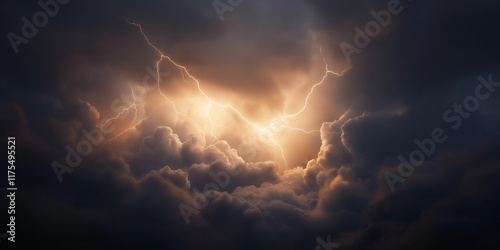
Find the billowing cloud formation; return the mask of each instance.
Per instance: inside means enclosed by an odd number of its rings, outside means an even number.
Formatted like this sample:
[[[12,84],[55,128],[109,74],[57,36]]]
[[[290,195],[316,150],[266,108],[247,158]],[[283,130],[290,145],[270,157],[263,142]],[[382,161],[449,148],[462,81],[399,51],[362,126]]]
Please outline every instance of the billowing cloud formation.
[[[443,113],[475,94],[479,74],[500,82],[498,37],[494,31],[500,22],[495,11],[499,6],[493,3],[401,1],[402,10],[358,53],[353,54],[349,65],[339,45],[343,42],[355,45],[357,27],[364,28],[374,18],[370,11],[383,12],[391,1],[276,1],[244,1],[226,14],[223,23],[209,1],[98,2],[69,2],[29,43],[20,45],[18,54],[12,53],[9,40],[4,39],[7,64],[2,71],[3,87],[1,135],[16,137],[18,196],[17,244],[28,247],[45,245],[58,249],[118,248],[131,249],[313,249],[329,237],[343,249],[435,249],[450,248],[491,249],[498,245],[500,201],[498,197],[500,172],[499,96],[495,86],[489,98],[480,102],[477,110],[462,118],[462,125],[455,131],[443,117]],[[142,25],[151,42],[175,61],[186,66],[209,96],[222,103],[230,103],[251,121],[262,125],[300,108],[309,89],[323,77],[325,64],[336,73],[350,67],[341,77],[329,75],[310,97],[303,114],[283,122],[284,126],[305,128],[309,132],[279,128],[271,134],[261,133],[228,108],[212,107],[207,114],[207,101],[184,71],[165,61],[160,64],[161,78],[157,87],[154,70],[160,55],[147,44],[137,27],[128,24],[123,18]],[[443,128],[448,137],[408,175],[398,180],[393,193],[385,177],[388,171],[399,174],[400,155],[407,158],[417,147],[415,140],[431,139],[434,128]],[[10,2],[12,11],[5,16],[9,21],[1,24],[4,34],[21,31],[19,18],[39,10],[39,5]],[[90,141],[88,131],[102,131],[103,140],[84,150],[82,141]],[[68,167],[60,184],[53,168],[55,160]],[[142,85],[146,93],[132,96],[130,89]],[[165,98],[175,101],[179,114]],[[106,120],[110,133],[100,130]],[[129,107],[133,97],[141,100]]]

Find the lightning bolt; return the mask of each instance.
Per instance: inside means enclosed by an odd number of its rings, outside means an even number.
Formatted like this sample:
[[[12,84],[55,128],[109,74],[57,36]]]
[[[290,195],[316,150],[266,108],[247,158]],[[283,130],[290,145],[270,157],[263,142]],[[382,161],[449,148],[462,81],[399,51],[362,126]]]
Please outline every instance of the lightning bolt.
[[[138,117],[138,108],[137,101],[132,85],[129,84],[130,90],[131,90],[132,102],[128,107],[126,107],[119,112],[116,116],[109,119],[104,122],[100,127],[101,130],[103,130],[103,127],[109,123],[120,118],[120,116],[124,115],[125,113],[129,111],[133,108],[135,110],[133,119],[131,122],[132,126],[126,129],[104,143],[107,143],[115,140],[127,132],[133,129],[138,125],[142,123],[145,119],[142,120],[135,124],[134,124]]]
[[[212,108],[217,107],[230,110],[236,114],[240,119],[268,137],[269,141],[275,145],[281,151],[281,155],[286,166],[288,165],[283,148],[267,131],[272,131],[276,136],[277,132],[276,129],[281,127],[306,133],[320,132],[316,130],[307,131],[303,129],[287,126],[280,123],[287,119],[294,118],[298,116],[305,111],[308,105],[309,99],[317,87],[323,84],[329,75],[340,77],[351,68],[348,67],[340,73],[329,70],[326,57],[322,58],[325,65],[325,72],[320,82],[313,85],[310,89],[306,97],[302,108],[292,114],[284,115],[268,125],[263,127],[259,126],[248,119],[238,110],[233,106],[229,104],[222,104],[210,98],[201,87],[200,81],[191,74],[186,67],[175,62],[170,56],[166,55],[157,47],[153,44],[145,33],[141,25],[127,20],[125,19],[129,24],[137,27],[144,38],[147,44],[159,54],[159,58],[156,62],[157,84],[157,90],[165,100],[170,104],[177,115],[186,116],[177,110],[174,102],[167,97],[162,91],[160,87],[160,64],[165,60],[166,60],[179,69],[182,79],[187,83],[189,78],[195,83],[198,90],[207,101],[206,111],[206,115],[210,125],[210,133],[214,138],[213,143],[219,139],[214,132],[214,123],[212,119],[211,112]],[[114,118],[112,118],[106,122],[103,126],[112,120],[116,119],[125,112],[134,107],[136,111],[134,121],[137,119],[137,106],[134,99],[134,104],[133,104],[126,108]],[[120,133],[113,138],[108,141],[114,140],[132,129],[145,120],[143,120]],[[323,53],[322,49],[320,48],[321,53]]]
[[[302,113],[307,107],[309,100],[310,97],[313,93],[316,87],[317,87],[323,84],[326,78],[331,74],[340,77],[351,68],[349,66],[340,73],[337,73],[328,69],[328,65],[326,61],[326,57],[323,58],[323,59],[325,66],[325,73],[323,76],[321,81],[313,85],[310,90],[304,102],[304,104],[300,110],[293,114],[286,115],[280,118],[276,121],[267,126],[270,127],[275,127],[282,121],[289,118],[296,117]],[[323,53],[321,47],[320,49],[321,53]]]
[[[113,121],[118,119],[126,112],[130,111],[130,109],[134,108],[135,110],[134,114],[134,118],[131,123],[134,124],[134,123],[137,118],[138,110],[136,100],[132,86],[129,83],[130,90],[131,88],[131,93],[133,100],[132,104],[125,108],[114,117],[111,118],[105,121],[100,127],[101,131],[102,130],[104,126]]]
[[[291,129],[289,130],[299,131],[304,133],[309,134],[316,132],[320,132],[320,130],[309,130],[309,131],[299,128],[292,127],[284,125],[277,125],[275,128],[277,127],[281,127]],[[276,134],[276,130],[274,128],[275,134]]]
[[[113,141],[117,139],[126,133],[136,128],[136,126],[141,124],[142,122],[146,120],[147,119],[142,119],[142,120],[128,128],[119,133],[115,136],[106,141],[105,143],[108,143]]]
[[[169,103],[171,104],[175,112],[179,115],[185,116],[185,115],[179,112],[176,108],[176,107],[175,103],[171,100],[161,91],[160,86],[160,72],[159,67],[160,69],[160,64],[163,60],[163,59],[167,58],[171,61],[172,61],[169,57],[165,56],[156,46],[152,44],[148,37],[145,34],[141,25],[140,24],[132,23],[125,19],[129,24],[138,27],[141,33],[144,37],[148,45],[156,51],[160,56],[159,60],[156,62],[155,66],[157,75],[156,80],[157,78],[157,89],[162,97]]]

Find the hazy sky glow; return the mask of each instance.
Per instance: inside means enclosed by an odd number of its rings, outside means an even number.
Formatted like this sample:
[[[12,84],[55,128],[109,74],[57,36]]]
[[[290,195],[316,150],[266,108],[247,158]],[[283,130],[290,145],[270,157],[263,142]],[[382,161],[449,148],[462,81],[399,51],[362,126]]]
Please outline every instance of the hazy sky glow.
[[[328,0],[156,1],[69,1],[41,0],[42,4],[32,1],[9,1],[4,3],[2,55],[5,61],[0,78],[5,91],[1,102],[3,139],[15,135],[18,188],[16,219],[16,245],[28,248],[39,245],[60,249],[490,249],[497,247],[500,230],[499,201],[500,153],[500,38],[497,34],[499,5],[490,1],[338,1]],[[46,12],[47,23],[32,18]],[[0,248],[13,243],[1,238]],[[9,223],[6,211],[0,222]],[[25,28],[27,20],[37,31]],[[6,186],[6,177],[1,177],[0,184]]]

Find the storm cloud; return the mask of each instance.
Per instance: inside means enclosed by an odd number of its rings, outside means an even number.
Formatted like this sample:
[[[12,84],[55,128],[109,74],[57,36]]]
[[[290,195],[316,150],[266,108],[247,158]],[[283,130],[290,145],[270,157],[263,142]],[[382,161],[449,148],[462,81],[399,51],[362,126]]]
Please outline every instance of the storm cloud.
[[[489,1],[328,1],[324,0],[304,1],[219,1],[230,6],[222,21],[212,1],[72,1],[58,5],[58,11],[36,35],[14,49],[8,33],[24,36],[22,17],[31,18],[43,8],[35,1],[5,1],[1,19],[3,64],[0,77],[2,91],[0,133],[3,138],[16,137],[16,177],[17,181],[16,244],[2,239],[1,248],[46,246],[58,249],[313,249],[319,245],[318,238],[340,244],[339,249],[438,249],[449,248],[496,249],[499,243],[500,115],[500,38],[497,34],[500,4]],[[415,142],[431,138],[435,128],[442,128],[447,137],[407,176],[401,176],[399,155],[408,158],[418,146]],[[493,84],[480,90],[490,94],[472,113],[455,107],[476,94],[479,75]],[[366,25],[381,21],[374,17],[391,9],[400,8],[374,36],[367,36]],[[347,57],[341,43],[354,46],[363,34],[370,42]],[[461,123],[458,129],[442,115],[449,109]],[[389,171],[399,178],[393,190],[386,176]],[[306,102],[306,108],[295,117],[279,120],[286,115],[297,113]],[[0,221],[7,225],[9,219],[5,208]],[[7,176],[3,174],[0,183],[7,188]],[[75,156],[82,159],[74,166],[70,166]]]

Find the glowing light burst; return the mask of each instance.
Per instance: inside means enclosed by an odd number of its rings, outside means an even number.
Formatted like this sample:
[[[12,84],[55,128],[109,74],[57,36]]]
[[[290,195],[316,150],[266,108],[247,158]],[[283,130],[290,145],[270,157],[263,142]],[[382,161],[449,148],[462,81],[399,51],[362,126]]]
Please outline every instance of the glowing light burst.
[[[215,125],[212,119],[211,111],[214,106],[225,109],[228,109],[235,113],[241,120],[255,128],[260,133],[266,136],[271,143],[275,145],[280,151],[285,165],[288,165],[283,148],[276,140],[277,128],[284,128],[309,134],[315,132],[319,132],[319,130],[315,130],[307,131],[303,129],[289,126],[281,124],[284,120],[297,117],[306,110],[310,98],[314,91],[318,86],[322,85],[329,75],[340,77],[351,68],[348,67],[340,73],[337,73],[328,69],[328,65],[324,56],[323,60],[325,65],[325,72],[320,82],[313,85],[309,91],[306,97],[302,108],[295,113],[282,116],[275,121],[263,127],[259,126],[248,119],[238,110],[230,104],[222,104],[210,98],[202,88],[200,82],[192,74],[191,75],[186,67],[177,63],[170,57],[162,53],[162,51],[155,46],[144,32],[142,26],[139,24],[125,20],[131,25],[138,27],[140,32],[143,36],[147,44],[158,53],[160,57],[158,61],[156,61],[157,85],[157,89],[161,96],[170,104],[177,115],[186,116],[177,110],[176,104],[163,93],[160,87],[160,65],[165,58],[167,60],[173,65],[178,68],[182,77],[183,81],[188,82],[188,78],[195,82],[198,90],[207,101],[205,109],[207,118],[210,124],[210,134],[215,139],[211,142],[213,143],[220,139],[215,135],[214,130]],[[137,118],[137,106],[135,96],[133,99],[133,104],[123,109],[117,116],[106,121],[101,127],[102,127],[111,121],[116,119],[132,108],[135,108],[135,115],[132,122],[132,126],[113,137],[108,142],[116,139],[131,130],[144,121],[142,120],[134,125],[134,123]],[[324,52],[320,49],[321,53]]]

